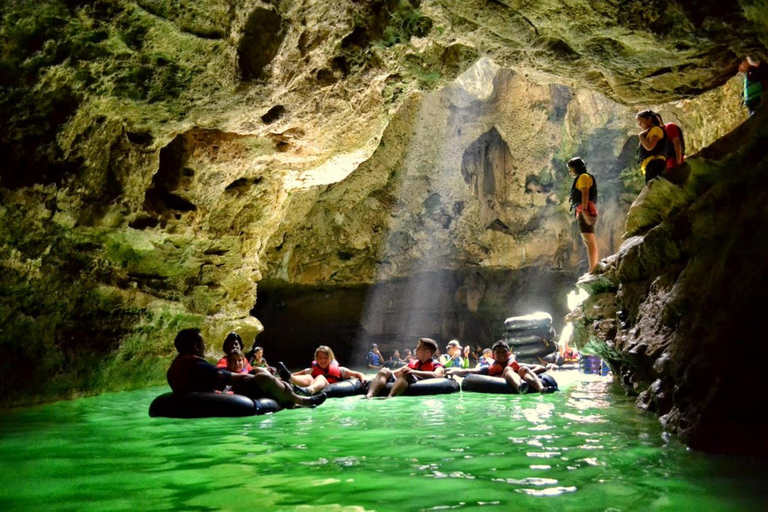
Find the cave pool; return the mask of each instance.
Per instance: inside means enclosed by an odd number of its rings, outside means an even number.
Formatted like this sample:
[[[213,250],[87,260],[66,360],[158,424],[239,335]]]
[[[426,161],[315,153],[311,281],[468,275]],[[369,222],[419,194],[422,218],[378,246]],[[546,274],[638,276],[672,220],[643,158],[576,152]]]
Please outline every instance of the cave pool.
[[[551,395],[498,396],[467,393],[432,397],[403,397],[393,400],[332,399],[320,408],[290,410],[267,416],[186,420],[147,417],[149,403],[165,386],[0,412],[0,510],[250,510],[446,510],[450,509],[630,511],[641,510],[707,511],[768,510],[765,466],[755,461],[695,453],[664,434],[656,417],[640,410],[605,378],[569,372],[557,372],[562,392]]]

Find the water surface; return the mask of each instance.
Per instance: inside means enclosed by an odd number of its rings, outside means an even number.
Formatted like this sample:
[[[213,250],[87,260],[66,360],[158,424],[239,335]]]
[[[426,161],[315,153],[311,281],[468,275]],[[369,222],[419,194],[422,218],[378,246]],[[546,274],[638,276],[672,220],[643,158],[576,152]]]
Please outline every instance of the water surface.
[[[497,396],[467,393],[435,397],[402,397],[392,400],[333,399],[315,410],[297,409],[266,416],[191,420],[148,418],[147,410],[152,398],[168,389],[158,388],[107,395],[0,413],[0,479],[1,510],[239,510],[443,510],[447,509],[544,510],[686,510],[768,510],[768,493],[762,488],[768,473],[762,465],[748,460],[709,456],[692,452],[664,434],[656,418],[635,408],[631,399],[611,390],[608,378],[560,373],[562,392],[551,395]]]

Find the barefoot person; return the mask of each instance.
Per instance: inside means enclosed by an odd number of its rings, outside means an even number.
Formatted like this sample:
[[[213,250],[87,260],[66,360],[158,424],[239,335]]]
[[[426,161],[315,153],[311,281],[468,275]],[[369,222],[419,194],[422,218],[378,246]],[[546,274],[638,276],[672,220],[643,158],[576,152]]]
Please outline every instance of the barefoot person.
[[[294,385],[294,390],[300,394],[308,396],[317,394],[330,384],[353,378],[357,379],[362,383],[365,379],[363,374],[339,365],[332,350],[327,346],[319,346],[315,352],[311,367],[301,371],[286,375],[287,370],[284,364],[279,362],[277,367],[282,379],[288,381]]]
[[[321,405],[327,396],[323,394],[311,397],[303,397],[293,393],[290,387],[264,370],[256,368],[256,374],[233,373],[229,371],[215,366],[204,359],[205,343],[199,329],[184,329],[177,334],[174,343],[179,354],[172,363],[167,374],[167,380],[174,393],[210,392],[224,390],[227,385],[231,385],[235,393],[244,395],[253,399],[262,398],[272,398],[284,407]]]
[[[522,365],[517,362],[511,352],[508,344],[502,339],[493,344],[492,350],[494,359],[490,366],[483,366],[473,369],[448,369],[447,376],[465,376],[469,374],[479,374],[503,378],[509,386],[521,393],[526,392],[529,387],[537,392],[550,392],[555,390],[550,387],[545,387],[536,374],[545,372],[546,368],[540,365]]]
[[[420,338],[415,351],[417,357],[407,365],[394,371],[387,368],[381,369],[371,381],[365,398],[371,398],[377,395],[390,381],[394,383],[388,396],[389,399],[403,393],[409,385],[423,379],[444,377],[444,367],[434,357],[438,344],[430,338]]]
[[[568,171],[574,179],[570,195],[571,208],[575,208],[575,213],[578,223],[580,233],[588,254],[588,272],[592,272],[598,261],[599,255],[595,233],[595,225],[598,213],[595,204],[597,200],[597,188],[596,181],[592,175],[588,173],[585,162],[578,156],[568,161]]]

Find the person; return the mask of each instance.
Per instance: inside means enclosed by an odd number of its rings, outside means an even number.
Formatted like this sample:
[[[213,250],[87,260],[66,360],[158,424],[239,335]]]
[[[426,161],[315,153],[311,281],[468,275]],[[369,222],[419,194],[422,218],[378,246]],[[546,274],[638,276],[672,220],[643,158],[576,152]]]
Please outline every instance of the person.
[[[493,361],[493,356],[491,348],[485,348],[482,352],[482,356],[478,362],[475,368],[479,368],[483,366],[489,366]]]
[[[636,117],[638,124],[643,131],[639,134],[638,161],[645,176],[645,183],[648,184],[651,180],[660,176],[666,167],[666,149],[667,135],[663,126],[661,126],[656,114],[650,110],[645,110],[638,113]]]
[[[405,349],[404,352],[404,360],[407,364],[411,362],[415,359],[410,349]]]
[[[746,56],[739,65],[739,72],[744,73],[743,103],[747,108],[750,117],[754,115],[758,106],[761,102],[764,86],[767,76],[763,65],[759,60],[750,56]]]
[[[446,347],[447,353],[439,358],[440,362],[445,368],[449,368],[453,367],[460,368],[464,367],[464,363],[461,356],[462,348],[458,340],[455,339],[450,341]]]
[[[508,344],[503,340],[499,340],[492,345],[493,361],[490,365],[472,369],[448,369],[447,376],[465,376],[469,374],[478,374],[504,378],[509,386],[521,393],[525,393],[529,388],[539,392],[550,392],[554,388],[546,387],[536,374],[543,373],[547,369],[540,365],[522,365],[517,362],[511,352]]]
[[[470,364],[476,360],[476,359],[469,343],[463,349],[462,354],[462,358],[463,362],[462,367],[465,368],[469,368]]]
[[[227,358],[230,352],[234,350],[242,351],[243,347],[243,343],[242,339],[238,333],[232,330],[225,338],[222,346],[222,350],[225,355],[216,364],[217,367],[222,368],[227,368],[228,363]],[[245,365],[247,370],[246,373],[252,370],[251,366],[246,359]]]
[[[226,357],[227,363],[226,369],[233,373],[247,373],[250,371],[246,367],[247,362],[244,355],[242,351],[236,349],[231,351]]]
[[[353,378],[358,379],[361,383],[365,381],[365,377],[362,373],[354,371],[339,365],[331,348],[327,346],[321,345],[315,351],[311,367],[301,371],[292,373],[289,379],[290,383],[294,385],[294,391],[307,396],[311,396],[317,394],[328,385],[334,383]]]
[[[261,368],[268,369],[269,366],[266,360],[263,356],[264,351],[263,347],[259,346],[254,346],[251,351],[251,357],[249,361],[252,367],[257,368]]]
[[[373,344],[369,352],[366,357],[367,364],[369,369],[378,369],[382,368],[384,362],[384,358],[378,348],[378,344]]]
[[[424,379],[439,378],[445,375],[443,365],[433,357],[437,349],[437,342],[429,338],[420,338],[415,350],[416,358],[407,365],[394,371],[386,368],[381,369],[371,381],[365,398],[369,399],[375,396],[385,387],[388,382],[394,382],[389,394],[388,398],[396,397],[403,393],[409,385]]]
[[[570,196],[571,208],[575,208],[575,212],[581,237],[587,250],[588,260],[588,272],[592,272],[598,261],[599,253],[595,232],[595,225],[598,214],[595,203],[597,199],[597,186],[595,178],[588,171],[585,163],[580,157],[574,157],[568,161],[567,167],[570,175],[574,178],[571,189]]]
[[[317,406],[325,401],[326,395],[322,394],[311,397],[303,397],[294,393],[290,387],[264,370],[259,370],[256,374],[234,373],[214,365],[204,359],[206,345],[199,329],[192,328],[179,331],[174,341],[178,355],[171,364],[167,373],[167,380],[174,393],[210,392],[221,391],[231,384],[235,393],[244,395],[253,399],[262,398],[272,398],[283,407],[304,406]]]

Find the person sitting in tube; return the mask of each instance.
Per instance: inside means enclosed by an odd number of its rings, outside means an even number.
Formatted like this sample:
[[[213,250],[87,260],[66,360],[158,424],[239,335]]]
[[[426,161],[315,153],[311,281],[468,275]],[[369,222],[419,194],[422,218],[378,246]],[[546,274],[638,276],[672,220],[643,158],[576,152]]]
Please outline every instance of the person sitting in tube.
[[[527,392],[529,388],[537,392],[554,392],[555,388],[545,387],[537,375],[544,372],[546,368],[540,365],[522,365],[516,362],[508,344],[503,340],[499,340],[492,345],[493,361],[490,365],[472,369],[448,369],[447,376],[465,376],[469,374],[479,374],[503,378],[509,386],[521,393]]]
[[[243,342],[241,337],[236,331],[230,331],[225,338],[222,347],[222,349],[225,355],[216,363],[217,367],[226,369],[228,365],[228,354],[234,350],[242,351],[243,347]],[[246,371],[245,373],[251,372],[252,368],[246,359],[245,365]]]
[[[493,353],[490,348],[486,348],[482,350],[482,355],[475,368],[480,368],[483,366],[488,366],[494,361],[493,357]]]
[[[311,367],[291,374],[282,362],[278,362],[277,368],[282,379],[293,385],[293,389],[296,393],[306,396],[311,396],[317,394],[330,384],[353,378],[357,379],[362,383],[366,381],[363,374],[339,365],[331,348],[327,346],[319,346],[315,352]]]
[[[289,384],[284,383],[264,370],[256,369],[257,374],[234,373],[209,363],[204,358],[206,346],[199,329],[192,328],[180,330],[173,342],[179,354],[170,365],[167,375],[168,382],[174,393],[180,394],[221,391],[231,384],[235,393],[247,396],[252,399],[267,398],[275,400],[283,407],[305,406],[310,407],[322,404],[327,397],[323,394],[310,397],[300,396],[293,392]]]
[[[447,353],[440,358],[440,363],[446,368],[464,368],[464,362],[462,356],[461,358],[462,347],[456,339],[450,341],[446,347]]]
[[[366,361],[369,369],[381,369],[384,363],[384,358],[379,349],[377,344],[373,344],[369,352],[366,357]]]
[[[367,399],[374,397],[385,387],[388,382],[394,382],[390,392],[387,398],[392,398],[400,395],[412,384],[420,380],[443,377],[445,372],[442,364],[433,357],[437,349],[437,342],[429,338],[420,338],[415,351],[417,357],[406,366],[395,370],[385,368],[381,369],[371,381],[365,397]]]
[[[227,364],[226,369],[233,373],[247,373],[250,371],[246,368],[247,362],[245,356],[241,350],[234,349],[226,356]]]

